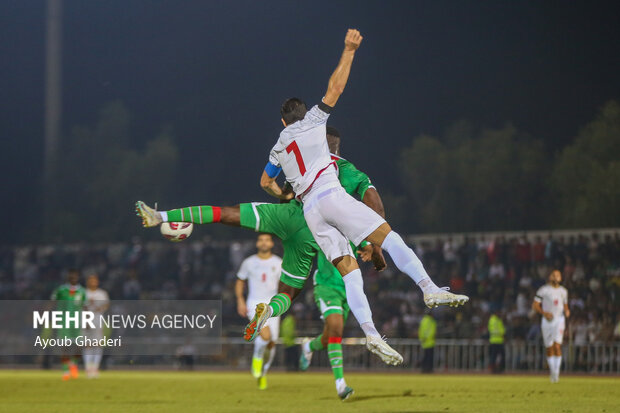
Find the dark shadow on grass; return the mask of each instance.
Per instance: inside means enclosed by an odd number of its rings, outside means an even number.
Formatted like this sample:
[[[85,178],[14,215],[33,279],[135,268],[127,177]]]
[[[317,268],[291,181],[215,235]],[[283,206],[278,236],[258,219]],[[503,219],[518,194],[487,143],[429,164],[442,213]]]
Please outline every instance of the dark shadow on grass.
[[[349,403],[378,399],[397,398],[409,398],[426,397],[426,394],[412,394],[409,390],[401,393],[381,394],[362,396],[354,396],[349,400],[346,401]]]

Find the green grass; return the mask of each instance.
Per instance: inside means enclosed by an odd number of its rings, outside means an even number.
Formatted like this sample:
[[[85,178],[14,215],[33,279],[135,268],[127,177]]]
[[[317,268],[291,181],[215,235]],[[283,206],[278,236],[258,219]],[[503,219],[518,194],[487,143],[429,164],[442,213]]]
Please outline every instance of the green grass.
[[[546,376],[436,375],[351,373],[346,375],[347,383],[357,391],[349,401],[342,402],[337,399],[330,373],[270,373],[267,391],[258,391],[249,373],[207,372],[104,372],[98,380],[88,380],[82,377],[69,382],[62,382],[58,371],[19,371],[0,370],[0,412],[27,413],[48,412],[69,413],[112,412],[116,413],[161,412],[185,413],[190,412],[410,412],[426,413],[478,412],[617,412],[620,405],[620,378],[562,377],[560,383],[551,385]]]

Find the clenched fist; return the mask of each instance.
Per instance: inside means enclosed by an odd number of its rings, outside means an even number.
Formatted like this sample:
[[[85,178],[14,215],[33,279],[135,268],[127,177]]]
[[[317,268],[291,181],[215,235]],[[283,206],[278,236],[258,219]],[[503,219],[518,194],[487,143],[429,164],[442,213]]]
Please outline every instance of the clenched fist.
[[[354,29],[349,29],[347,32],[345,39],[345,50],[349,50],[354,51],[358,49],[360,45],[363,38],[358,30]]]

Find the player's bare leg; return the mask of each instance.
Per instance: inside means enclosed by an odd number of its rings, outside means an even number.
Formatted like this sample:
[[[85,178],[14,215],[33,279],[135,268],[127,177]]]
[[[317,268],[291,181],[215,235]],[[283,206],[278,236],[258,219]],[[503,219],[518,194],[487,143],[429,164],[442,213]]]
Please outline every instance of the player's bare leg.
[[[366,238],[374,245],[380,245],[382,249],[388,252],[398,269],[408,275],[422,290],[424,294],[424,301],[427,307],[431,308],[443,305],[447,305],[454,307],[465,304],[469,299],[466,295],[454,294],[448,291],[447,287],[440,288],[435,285],[426,272],[421,262],[411,248],[409,248],[398,234],[392,230],[388,223],[384,223]]]
[[[302,347],[302,353],[300,357],[300,370],[307,370],[311,360],[313,352],[318,350],[327,349],[330,363],[334,375],[336,388],[338,396],[341,400],[347,400],[355,391],[346,384],[343,373],[343,359],[342,344],[341,344],[344,326],[344,318],[342,314],[333,313],[328,315],[325,319],[324,329],[322,334],[311,341],[306,342]]]
[[[334,259],[332,263],[338,270],[343,277],[348,303],[350,308],[365,334],[367,342],[366,346],[369,351],[379,356],[386,364],[397,365],[402,363],[403,359],[401,355],[388,345],[378,332],[372,320],[372,313],[366,296],[363,289],[363,281],[359,267],[356,260],[353,256],[348,255]]]

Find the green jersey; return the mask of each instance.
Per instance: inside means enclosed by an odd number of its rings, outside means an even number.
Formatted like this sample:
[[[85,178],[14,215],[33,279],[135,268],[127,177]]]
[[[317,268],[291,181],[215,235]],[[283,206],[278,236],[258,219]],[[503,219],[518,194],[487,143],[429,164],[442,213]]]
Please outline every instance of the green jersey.
[[[85,288],[80,285],[72,285],[67,283],[56,288],[52,293],[51,300],[56,301],[58,310],[63,311],[76,311],[81,310],[84,303],[85,302],[86,292]]]
[[[67,311],[71,312],[80,311],[85,303],[86,291],[81,285],[72,285],[67,283],[56,288],[52,293],[51,300],[56,301],[56,306],[58,311]],[[58,337],[63,337],[76,338],[80,333],[80,328],[68,327],[57,330]]]
[[[332,154],[332,157],[336,162],[339,172],[339,181],[347,193],[352,196],[355,194],[359,195],[360,199],[364,197],[364,195],[369,188],[374,188],[368,176],[364,173],[358,170],[351,162]]]
[[[345,286],[341,275],[334,265],[330,262],[322,251],[320,251],[317,256],[317,269],[314,275],[314,285],[322,285],[345,291]]]

